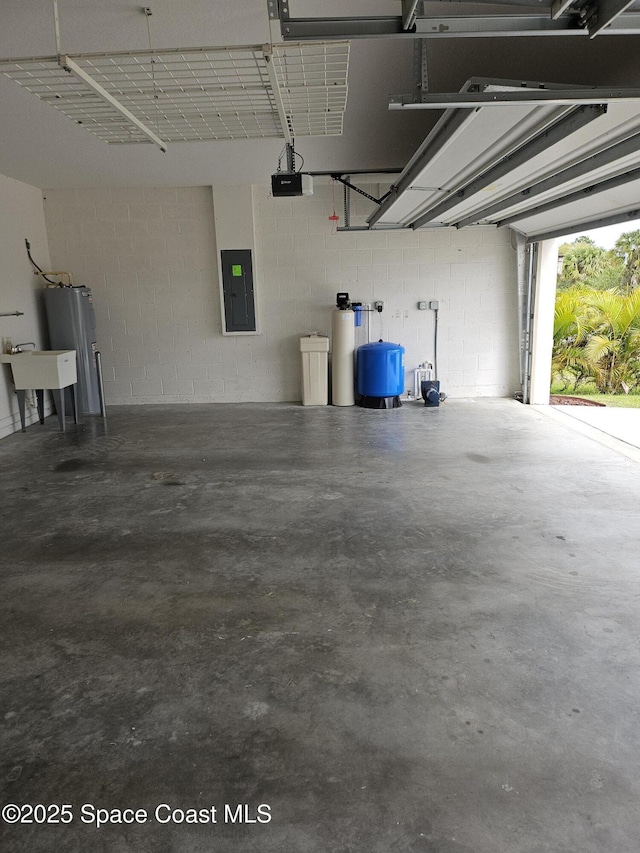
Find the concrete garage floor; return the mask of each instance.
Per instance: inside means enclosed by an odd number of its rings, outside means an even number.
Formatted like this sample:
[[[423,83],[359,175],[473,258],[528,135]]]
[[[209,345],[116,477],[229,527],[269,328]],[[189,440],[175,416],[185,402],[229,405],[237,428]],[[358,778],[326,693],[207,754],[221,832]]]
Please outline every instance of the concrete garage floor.
[[[636,461],[640,461],[640,409],[630,408],[579,406],[555,406],[549,407],[562,416],[574,418],[580,424],[572,424],[575,428],[603,443],[614,447]],[[613,439],[613,443],[607,439]]]
[[[639,465],[512,400],[450,401],[438,411],[414,404],[389,412],[283,405],[155,406],[111,409],[106,434],[99,418],[61,435],[53,418],[0,442],[2,538],[0,769],[2,804],[69,804],[61,824],[0,824],[2,851],[257,853],[637,853],[640,835]],[[146,810],[146,823],[120,824],[125,808]],[[95,826],[97,808],[112,810],[109,824]]]

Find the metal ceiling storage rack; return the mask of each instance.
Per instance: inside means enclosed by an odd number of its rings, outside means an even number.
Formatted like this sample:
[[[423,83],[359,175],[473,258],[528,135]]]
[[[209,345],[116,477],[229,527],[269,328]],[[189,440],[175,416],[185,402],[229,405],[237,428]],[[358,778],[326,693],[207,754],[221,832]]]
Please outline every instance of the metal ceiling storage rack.
[[[154,143],[164,151],[168,142],[253,138],[285,138],[341,134],[348,90],[349,42],[338,41],[327,44],[316,43],[174,49],[65,55],[0,60],[0,71],[109,144]]]

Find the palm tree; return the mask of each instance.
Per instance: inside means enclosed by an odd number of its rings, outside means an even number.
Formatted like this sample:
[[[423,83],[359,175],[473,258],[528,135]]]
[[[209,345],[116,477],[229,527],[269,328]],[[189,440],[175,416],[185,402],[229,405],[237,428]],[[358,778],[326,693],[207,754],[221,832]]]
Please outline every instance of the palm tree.
[[[586,236],[581,236],[570,244],[563,244],[560,248],[559,253],[562,258],[562,267],[559,277],[559,284],[561,288],[571,287],[577,284],[591,284],[592,280],[603,274],[609,267],[613,259],[609,252],[595,244],[593,240]]]
[[[615,244],[614,252],[620,259],[624,261],[625,267],[622,282],[623,286],[629,289],[637,288],[640,284],[640,230],[622,233]]]
[[[601,393],[620,393],[623,383],[634,387],[640,379],[640,288],[627,293],[620,293],[614,290],[606,291],[594,291],[585,299],[586,315],[583,319],[584,329],[587,338],[584,348],[584,355],[589,365],[598,389]]]
[[[588,312],[587,301],[589,290],[579,286],[575,286],[567,290],[557,292],[554,314],[554,338],[552,362],[552,377],[567,384],[571,376],[573,379],[573,390],[591,374],[589,361],[585,354],[585,348]]]

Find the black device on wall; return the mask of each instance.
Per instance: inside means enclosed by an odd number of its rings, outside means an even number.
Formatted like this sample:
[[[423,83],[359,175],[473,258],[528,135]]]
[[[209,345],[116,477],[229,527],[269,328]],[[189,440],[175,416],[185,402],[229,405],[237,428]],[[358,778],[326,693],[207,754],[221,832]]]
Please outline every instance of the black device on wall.
[[[247,249],[234,249],[232,250],[221,250],[221,261],[223,285],[224,307],[224,329],[227,333],[250,332],[257,332],[256,321],[251,250]]]
[[[283,197],[288,197],[307,196],[313,194],[313,178],[309,175],[298,172],[279,172],[271,176],[271,182],[272,194],[274,198]]]

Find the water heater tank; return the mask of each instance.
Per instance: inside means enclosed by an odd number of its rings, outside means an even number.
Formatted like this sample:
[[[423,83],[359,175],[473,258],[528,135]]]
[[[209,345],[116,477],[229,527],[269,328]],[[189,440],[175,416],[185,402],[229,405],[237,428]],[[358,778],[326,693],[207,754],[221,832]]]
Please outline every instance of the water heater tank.
[[[366,407],[375,408],[392,408],[400,406],[399,396],[404,392],[404,349],[401,345],[380,341],[360,346],[357,351],[357,390],[360,397],[359,404]]]

